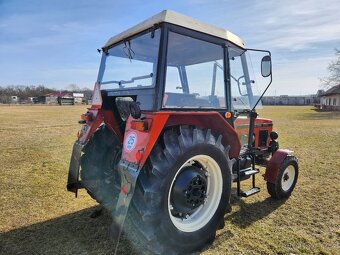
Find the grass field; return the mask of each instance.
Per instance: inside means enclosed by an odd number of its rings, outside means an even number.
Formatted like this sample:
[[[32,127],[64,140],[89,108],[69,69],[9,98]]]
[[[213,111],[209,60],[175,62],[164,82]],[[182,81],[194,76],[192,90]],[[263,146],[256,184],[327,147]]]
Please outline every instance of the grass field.
[[[96,205],[84,191],[80,191],[77,199],[66,191],[65,184],[67,178],[68,166],[72,145],[79,127],[77,123],[80,114],[85,111],[85,106],[0,106],[0,254],[113,254],[113,248],[108,236],[109,218],[106,214],[96,219],[88,218]],[[279,134],[280,148],[289,148],[295,151],[300,163],[300,176],[294,193],[288,200],[279,202],[270,199],[261,176],[256,177],[263,192],[246,199],[232,198],[233,211],[225,216],[226,227],[218,232],[216,241],[201,254],[340,254],[340,203],[339,199],[340,181],[340,113],[330,112],[317,112],[308,107],[265,107],[260,113],[260,117],[273,118],[274,128]],[[139,254],[125,234],[119,247],[118,254]]]

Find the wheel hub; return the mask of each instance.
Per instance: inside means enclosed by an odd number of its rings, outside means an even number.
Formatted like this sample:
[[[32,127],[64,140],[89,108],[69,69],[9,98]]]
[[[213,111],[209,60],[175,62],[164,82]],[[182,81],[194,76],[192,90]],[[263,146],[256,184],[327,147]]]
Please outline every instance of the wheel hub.
[[[174,184],[171,195],[171,200],[173,208],[172,212],[174,216],[175,215],[183,215],[190,214],[196,210],[200,206],[205,203],[207,188],[207,178],[204,173],[203,169],[193,165],[192,165],[183,168],[183,169],[177,177]]]
[[[283,178],[284,181],[287,181],[289,178],[288,172],[287,174],[286,172]]]

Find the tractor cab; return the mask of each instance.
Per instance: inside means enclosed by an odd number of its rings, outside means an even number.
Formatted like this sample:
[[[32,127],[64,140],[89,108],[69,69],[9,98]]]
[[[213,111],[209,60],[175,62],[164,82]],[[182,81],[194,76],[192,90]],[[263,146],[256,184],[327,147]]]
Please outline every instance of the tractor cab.
[[[271,59],[269,51],[253,50],[246,49],[242,40],[231,32],[213,27],[203,23],[194,22],[177,13],[170,11],[165,11],[147,21],[111,38],[103,48],[102,60],[97,81],[107,104],[122,104],[122,101],[135,101],[142,112],[159,111],[180,111],[184,112],[193,111],[210,111],[219,112],[229,124],[235,127],[239,135],[243,148],[247,148],[250,119],[249,114],[260,103],[259,85],[262,89],[271,83]],[[270,131],[266,137],[262,136],[261,146],[266,146]],[[120,109],[123,113],[128,116],[130,112]],[[267,121],[269,125],[272,121]]]
[[[269,194],[276,199],[288,197],[294,189],[298,173],[297,161],[291,151],[278,149],[277,134],[272,131],[273,125],[271,119],[259,119],[256,109],[272,81],[271,53],[266,50],[247,49],[241,39],[231,32],[202,22],[172,11],[166,10],[135,26],[111,38],[101,49],[102,56],[91,107],[81,118],[82,128],[74,145],[70,165],[67,190],[77,193],[78,188],[85,188],[91,196],[110,212],[113,218],[111,233],[117,245],[127,214],[132,221],[134,230],[151,252],[159,254],[191,252],[201,248],[215,237],[216,230],[225,224],[223,216],[229,204],[233,181],[236,186],[238,196],[247,197],[261,191],[255,181],[255,175],[260,171],[258,166],[266,167],[265,178]],[[252,178],[252,186],[245,191],[241,188],[241,181]]]

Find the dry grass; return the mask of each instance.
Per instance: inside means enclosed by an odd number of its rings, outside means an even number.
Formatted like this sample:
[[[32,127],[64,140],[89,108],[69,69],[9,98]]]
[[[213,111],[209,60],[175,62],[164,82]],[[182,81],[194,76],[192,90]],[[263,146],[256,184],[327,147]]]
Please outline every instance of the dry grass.
[[[79,127],[77,123],[80,114],[85,110],[85,106],[0,106],[0,205],[0,254],[113,254],[113,248],[107,234],[110,218],[105,215],[96,219],[88,218],[95,204],[84,191],[80,191],[79,198],[75,200],[72,194],[66,191],[65,186],[72,144]],[[340,113],[317,112],[307,107],[267,107],[260,111],[261,116],[274,119],[274,127],[279,133],[280,146],[294,150],[300,161],[300,176],[295,192],[288,200],[280,202],[270,199],[265,188],[265,183],[259,175],[257,180],[263,191],[255,196],[245,199],[233,198],[233,211],[225,216],[226,225],[223,230],[218,231],[216,241],[201,254],[340,254],[340,211],[339,200],[340,180],[339,176],[340,164]],[[119,254],[137,253],[125,235],[119,248]]]

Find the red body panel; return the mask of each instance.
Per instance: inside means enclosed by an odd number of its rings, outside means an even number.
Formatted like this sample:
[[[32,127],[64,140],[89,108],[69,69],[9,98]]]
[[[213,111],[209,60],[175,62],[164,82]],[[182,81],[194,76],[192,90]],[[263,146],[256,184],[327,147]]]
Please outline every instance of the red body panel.
[[[271,183],[275,183],[278,173],[278,171],[280,167],[281,164],[288,155],[291,155],[291,151],[290,150],[278,149],[273,155],[269,161],[268,161],[264,178],[266,181]]]
[[[230,145],[231,147],[229,154],[230,157],[235,158],[239,156],[241,146],[236,132],[232,126],[217,112],[159,112],[155,113],[146,113],[141,116],[147,119],[152,119],[152,123],[148,131],[138,131],[131,128],[131,121],[134,120],[130,117],[126,124],[126,129],[124,137],[122,159],[138,165],[142,168],[149,155],[162,130],[163,130],[165,126],[186,125],[194,125],[201,128],[211,129],[213,134],[220,134],[223,136],[222,143],[225,145]],[[142,158],[138,161],[136,157],[137,153],[142,153]]]
[[[135,130],[131,128],[131,121],[134,119],[130,116],[126,123],[122,155],[122,159],[130,162],[136,164],[138,164],[141,168],[144,164],[160,134],[169,116],[168,114],[160,112],[156,113],[147,113],[142,115],[142,117],[152,120],[151,125],[147,131],[141,131]],[[137,159],[136,156],[138,152],[142,154],[140,160]]]
[[[260,147],[259,142],[259,134],[260,130],[267,130],[268,132],[268,137],[266,143],[266,145],[262,147],[264,147],[267,148],[269,144],[270,140],[270,136],[269,135],[272,131],[273,127],[272,124],[272,120],[268,119],[261,118],[257,118],[255,122],[254,134],[255,136],[255,148],[259,148]]]
[[[99,110],[103,112],[104,121],[107,127],[109,127],[111,130],[115,135],[119,142],[122,143],[123,141],[123,135],[120,129],[117,121],[114,115],[113,111],[109,110]]]
[[[84,124],[79,134],[78,135],[78,140],[82,143],[84,144],[91,136],[97,129],[102,123],[104,118],[103,113],[101,110],[90,108],[87,113],[90,117],[91,120],[87,121],[86,120],[86,124]]]
[[[108,127],[115,135],[117,137],[118,141],[122,143],[123,141],[123,135],[122,135],[117,122],[112,111],[108,110],[98,109],[92,107],[90,108],[89,108],[87,112],[87,116],[91,116],[89,118],[84,125],[81,130],[78,136],[78,140],[84,144],[104,121],[104,122]]]
[[[257,118],[255,121],[254,133],[255,137],[255,143],[254,147],[259,149],[259,134],[260,130],[267,130],[269,134],[271,133],[273,128],[272,125],[272,120],[268,119],[261,118]],[[239,138],[241,141],[243,136],[248,136],[249,130],[249,118],[236,118],[234,122],[236,130],[239,136]],[[264,147],[268,147],[270,140],[269,135],[268,136],[266,146],[262,146]]]
[[[241,146],[239,138],[237,133],[233,127],[217,112],[172,112],[168,113],[171,114],[168,121],[166,125],[168,126],[177,125],[193,125],[205,129],[210,129],[214,135],[222,135],[222,144],[231,146],[229,153],[230,158],[238,158],[240,151]]]

